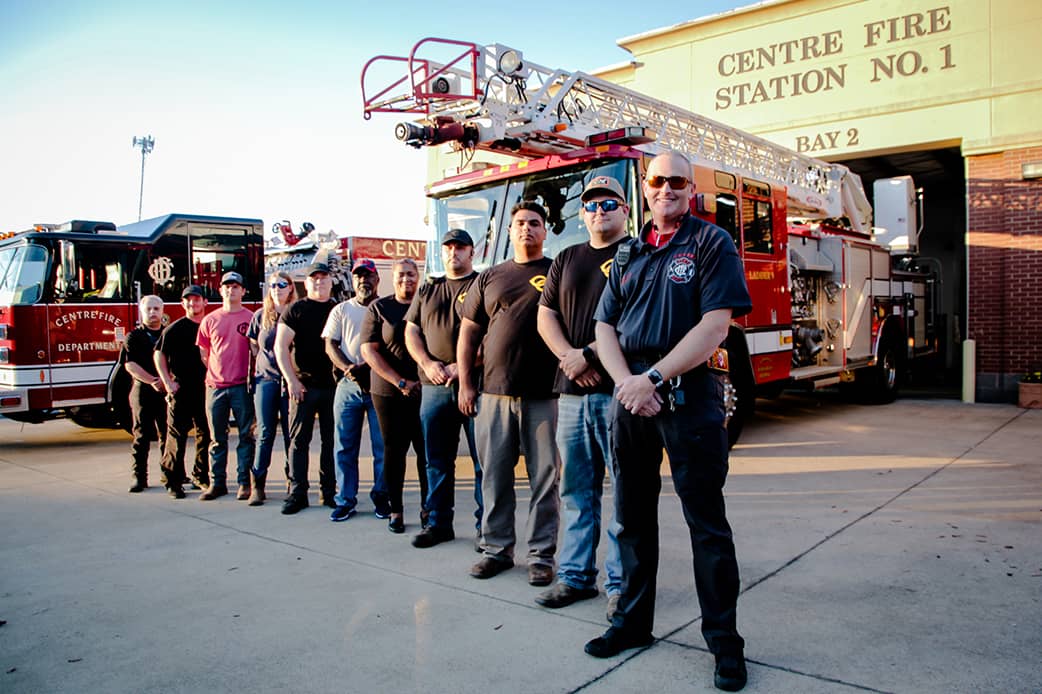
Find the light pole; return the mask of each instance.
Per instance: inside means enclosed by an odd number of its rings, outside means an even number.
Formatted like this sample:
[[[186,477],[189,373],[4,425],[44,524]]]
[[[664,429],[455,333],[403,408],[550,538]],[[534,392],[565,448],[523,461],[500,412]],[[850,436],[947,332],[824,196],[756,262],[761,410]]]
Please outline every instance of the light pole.
[[[142,155],[140,184],[138,221],[141,221],[142,211],[144,172],[146,155],[152,152],[155,140],[150,135],[143,137],[134,136],[132,146],[141,148]]]

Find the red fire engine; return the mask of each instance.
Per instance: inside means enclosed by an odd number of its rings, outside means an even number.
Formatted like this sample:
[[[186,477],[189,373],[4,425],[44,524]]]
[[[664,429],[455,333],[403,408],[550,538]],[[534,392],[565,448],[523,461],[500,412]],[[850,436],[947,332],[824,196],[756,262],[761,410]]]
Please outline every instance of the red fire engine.
[[[354,261],[364,258],[373,260],[380,276],[378,295],[385,296],[393,293],[392,275],[391,268],[394,261],[403,258],[410,258],[416,262],[422,275],[425,266],[426,244],[423,240],[374,237],[339,237],[332,231],[324,235],[312,236],[309,241],[283,245],[274,243],[278,237],[271,237],[265,252],[265,273],[270,274],[277,271],[287,272],[298,285],[298,291],[303,292],[304,273],[308,265],[314,262],[323,262],[329,265],[334,283],[333,295],[338,301],[350,297],[353,292],[350,276],[350,269]],[[290,226],[288,222],[282,222],[280,226],[284,228]]]
[[[453,228],[465,228],[476,241],[476,265],[483,268],[509,257],[508,210],[521,199],[537,199],[549,212],[546,255],[587,239],[581,224],[580,193],[591,178],[605,174],[621,181],[633,202],[640,199],[640,182],[650,157],[669,148],[682,152],[693,162],[693,213],[729,231],[743,259],[754,309],[733,324],[726,345],[730,353],[729,428],[732,445],[753,409],[756,394],[771,396],[787,386],[817,387],[855,381],[875,401],[894,398],[901,374],[912,358],[936,351],[931,274],[920,270],[916,261],[916,190],[908,177],[877,182],[875,196],[900,203],[887,209],[888,230],[872,229],[872,211],[858,177],[842,165],[824,162],[588,74],[551,69],[530,63],[516,49],[440,39],[423,39],[407,57],[378,56],[365,64],[361,81],[366,119],[376,112],[421,114],[419,122],[397,124],[396,137],[414,148],[449,143],[468,163],[475,149],[509,155],[506,165],[469,164],[457,174],[428,186],[432,240]],[[631,206],[630,233],[637,233],[647,212],[636,203]],[[431,252],[431,266],[438,264],[439,254]]]
[[[209,301],[220,303],[219,288],[221,274],[232,269],[242,274],[246,282],[246,301],[256,306],[261,297],[263,247],[262,220],[177,214],[172,214],[118,227],[109,222],[73,221],[61,225],[40,224],[29,230],[0,236],[0,414],[21,422],[41,422],[64,414],[83,426],[128,425],[128,381],[124,370],[115,368],[121,342],[138,321],[137,303],[142,295],[156,294],[165,302],[164,324],[184,314],[180,307],[180,293],[189,283],[203,286]]]

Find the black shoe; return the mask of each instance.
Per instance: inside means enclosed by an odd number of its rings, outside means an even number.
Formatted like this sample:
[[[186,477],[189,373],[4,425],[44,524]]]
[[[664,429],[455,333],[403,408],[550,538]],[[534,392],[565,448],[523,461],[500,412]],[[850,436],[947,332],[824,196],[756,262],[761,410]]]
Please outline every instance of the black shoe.
[[[486,556],[473,566],[470,571],[470,575],[475,578],[482,579],[489,579],[515,566],[511,558],[501,559],[496,559]]]
[[[450,526],[449,528],[428,525],[421,530],[418,534],[414,536],[411,542],[412,546],[419,548],[429,548],[441,543],[451,541],[455,538],[454,531]]]
[[[648,633],[642,634],[633,634],[611,626],[603,635],[588,642],[584,649],[587,654],[599,658],[606,658],[615,656],[628,649],[645,647],[651,645],[655,640],[652,634]]]
[[[174,486],[168,487],[167,491],[168,495],[175,499],[184,499],[186,495],[181,485]]]
[[[198,497],[202,501],[206,501],[213,500],[228,494],[228,488],[224,485],[212,485]]]
[[[148,483],[143,481],[137,480],[128,490],[129,493],[140,493],[147,489],[148,489]]]
[[[398,517],[390,519],[388,523],[388,529],[391,533],[400,534],[404,533],[405,529],[405,523],[403,517],[399,515]]]
[[[535,598],[535,602],[541,606],[553,609],[564,607],[583,600],[590,599],[598,595],[598,590],[594,588],[576,588],[565,583],[559,582],[550,589],[542,593]]]
[[[540,587],[549,585],[553,582],[554,571],[552,566],[544,564],[533,564],[528,567],[528,581],[530,585]]]
[[[320,505],[330,508],[335,509],[338,507],[334,499],[334,494],[326,494],[324,493],[320,495]]]
[[[309,501],[305,498],[299,498],[291,496],[284,500],[281,512],[284,515],[291,515],[295,514],[309,506]]]
[[[350,507],[345,505],[346,506],[340,506],[335,508],[330,515],[330,520],[333,522],[343,522],[355,515],[356,511],[354,507]]]
[[[743,689],[747,682],[747,670],[745,660],[742,654],[733,655],[717,654],[714,678],[715,687],[722,690],[734,692]]]

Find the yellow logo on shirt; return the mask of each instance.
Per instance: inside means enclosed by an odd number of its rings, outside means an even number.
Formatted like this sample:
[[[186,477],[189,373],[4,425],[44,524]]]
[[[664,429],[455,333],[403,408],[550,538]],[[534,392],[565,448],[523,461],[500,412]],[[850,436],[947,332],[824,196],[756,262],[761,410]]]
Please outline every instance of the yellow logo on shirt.
[[[463,303],[467,294],[467,291],[463,291],[457,296],[457,300],[459,303]]]
[[[532,286],[539,292],[543,292],[544,287],[547,279],[545,275],[538,275],[532,277],[529,281]]]
[[[600,265],[600,269],[604,276],[608,277],[614,258],[610,258]]]

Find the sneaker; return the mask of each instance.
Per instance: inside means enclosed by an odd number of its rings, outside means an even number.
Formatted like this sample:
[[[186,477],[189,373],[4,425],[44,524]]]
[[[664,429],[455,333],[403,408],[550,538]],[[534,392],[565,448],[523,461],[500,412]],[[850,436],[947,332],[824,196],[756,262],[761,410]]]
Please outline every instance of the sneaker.
[[[347,520],[356,514],[356,510],[354,507],[342,506],[337,506],[330,515],[330,521],[335,522],[341,522]]]
[[[213,500],[228,494],[228,488],[224,485],[212,485],[198,497],[202,501],[206,501]]]
[[[482,579],[489,579],[513,567],[514,563],[512,559],[508,558],[502,559],[496,559],[489,556],[486,556],[473,566],[470,571],[470,575],[475,578]]]
[[[559,582],[551,588],[536,597],[535,602],[541,606],[553,609],[564,607],[579,601],[590,599],[596,596],[599,591],[595,588],[577,588],[563,582]]]
[[[747,682],[747,670],[744,657],[741,653],[738,654],[717,654],[714,677],[714,686],[718,689],[734,692],[743,689]]]
[[[374,513],[377,518],[382,519],[389,519],[391,512],[391,510],[389,502],[385,500],[374,501]]]
[[[606,614],[608,623],[611,624],[613,618],[617,613],[619,608],[618,607],[621,595],[616,593],[608,596],[607,609]]]
[[[184,499],[186,495],[181,485],[175,485],[177,486],[168,487],[167,492],[169,496],[175,499]]]
[[[451,541],[455,538],[454,531],[450,526],[449,528],[428,525],[421,530],[418,534],[414,536],[411,542],[412,546],[419,548],[429,548],[441,543]]]
[[[612,626],[602,636],[589,641],[584,648],[585,652],[593,657],[602,658],[612,657],[628,649],[645,647],[651,645],[655,640],[652,634],[648,633],[642,634],[634,634]]]
[[[551,585],[554,577],[554,571],[552,566],[544,564],[533,564],[528,567],[528,581],[530,585],[539,587]]]
[[[299,498],[292,496],[285,498],[281,512],[284,515],[291,515],[295,514],[309,506],[308,498]]]

